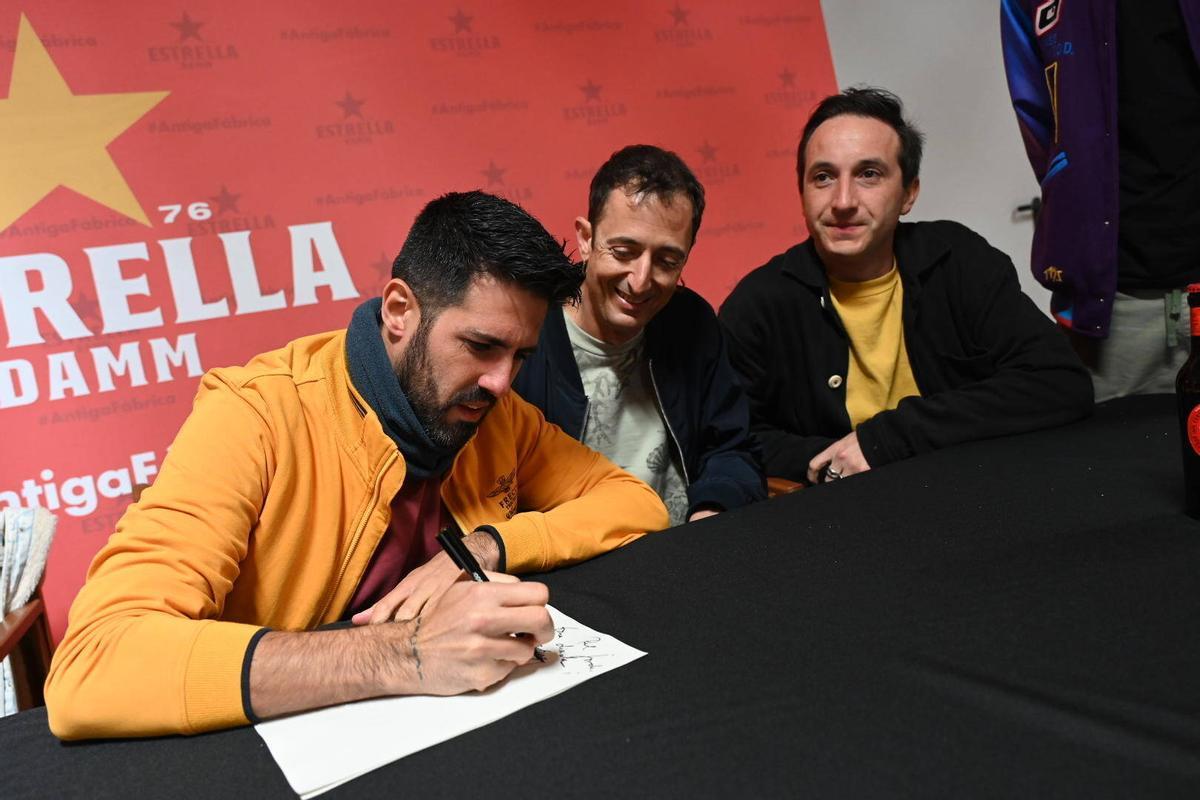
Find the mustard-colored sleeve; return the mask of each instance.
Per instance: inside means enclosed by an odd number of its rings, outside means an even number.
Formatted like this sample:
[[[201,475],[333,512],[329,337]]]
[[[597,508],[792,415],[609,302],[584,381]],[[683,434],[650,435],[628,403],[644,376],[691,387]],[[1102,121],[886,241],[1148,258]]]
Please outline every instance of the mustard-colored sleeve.
[[[273,469],[270,425],[251,393],[241,394],[214,372],[203,377],[193,410],[177,436],[154,483],[119,521],[115,532],[94,559],[69,614],[68,631],[55,653],[45,691],[50,728],[63,739],[190,733],[247,723],[242,704],[242,667],[249,642],[259,627],[216,620],[235,581]]]
[[[507,568],[510,572],[540,571],[586,560],[623,545],[649,532],[666,528],[670,515],[656,492],[640,480],[546,421],[540,409],[512,394],[511,415],[518,455],[519,512],[510,520],[494,525],[504,542]]]

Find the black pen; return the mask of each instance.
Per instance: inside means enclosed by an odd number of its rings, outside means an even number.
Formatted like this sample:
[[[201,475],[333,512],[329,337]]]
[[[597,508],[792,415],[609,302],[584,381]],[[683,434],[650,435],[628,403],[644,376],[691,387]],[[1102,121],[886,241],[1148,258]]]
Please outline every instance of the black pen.
[[[437,535],[437,540],[444,550],[455,564],[464,571],[476,582],[489,582],[488,578],[470,551],[465,545],[462,538],[453,534],[451,528],[445,527]],[[544,651],[536,645],[533,654],[538,661],[545,661]],[[514,635],[520,637],[530,636],[528,634],[519,633]]]
[[[437,540],[457,567],[463,570],[476,582],[488,582],[488,578],[470,551],[465,545],[462,538],[454,535],[451,528],[445,527],[437,535]]]

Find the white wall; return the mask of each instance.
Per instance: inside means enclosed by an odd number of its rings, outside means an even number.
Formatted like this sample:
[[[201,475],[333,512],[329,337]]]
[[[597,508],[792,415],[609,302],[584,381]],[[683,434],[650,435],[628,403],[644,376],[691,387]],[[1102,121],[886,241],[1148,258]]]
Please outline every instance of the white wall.
[[[839,87],[867,84],[888,88],[903,99],[909,115],[927,135],[926,150],[921,172],[922,190],[909,220],[952,219],[966,224],[1013,258],[1023,288],[1043,311],[1049,311],[1049,293],[1034,281],[1029,269],[1029,251],[1034,225],[1027,214],[1014,218],[1013,209],[1038,194],[1038,186],[1027,161],[1007,92],[999,35],[999,0],[821,0]]]

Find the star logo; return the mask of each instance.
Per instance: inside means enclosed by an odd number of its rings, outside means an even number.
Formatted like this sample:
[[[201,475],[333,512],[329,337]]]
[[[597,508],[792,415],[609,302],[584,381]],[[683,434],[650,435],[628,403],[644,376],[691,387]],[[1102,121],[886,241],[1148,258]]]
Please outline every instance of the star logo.
[[[687,24],[690,11],[682,8],[677,1],[674,7],[667,12],[673,17],[674,25],[677,26],[681,26]]]
[[[697,148],[701,155],[704,162],[711,162],[716,160],[717,147],[712,146],[706,139],[704,143],[701,147]]]
[[[83,95],[73,94],[25,15],[21,15],[7,100],[0,100],[0,222],[0,230],[5,229],[61,185],[147,226],[151,223],[106,147],[169,94],[165,91]]]
[[[777,74],[780,79],[783,87],[788,88],[795,87],[796,73],[787,68],[786,68],[781,72]]]
[[[103,327],[103,319],[101,314],[99,305],[96,299],[81,295],[79,299],[72,303],[75,310],[82,320],[92,329],[97,330]]]
[[[594,101],[599,102],[601,99],[600,95],[602,89],[602,85],[595,84],[590,77],[586,84],[578,88],[584,93],[585,101]]]
[[[473,17],[465,14],[460,7],[454,15],[447,18],[454,23],[456,34],[464,32],[468,33],[472,33],[472,23]]]
[[[353,98],[348,89],[344,98],[335,102],[343,111],[343,119],[347,119],[353,116],[364,118],[361,109],[365,102],[365,100]]]
[[[480,172],[487,177],[489,187],[495,184],[504,185],[504,181],[503,176],[507,169],[498,167],[493,160],[489,160],[489,166]]]
[[[204,41],[199,32],[200,28],[206,23],[192,20],[185,10],[180,21],[170,23],[170,25],[179,31],[179,42],[183,42],[189,39],[194,39],[198,41]]]
[[[212,204],[216,206],[215,210],[217,214],[223,214],[227,212],[240,213],[238,205],[241,194],[233,194],[222,184],[220,194],[210,197]]]

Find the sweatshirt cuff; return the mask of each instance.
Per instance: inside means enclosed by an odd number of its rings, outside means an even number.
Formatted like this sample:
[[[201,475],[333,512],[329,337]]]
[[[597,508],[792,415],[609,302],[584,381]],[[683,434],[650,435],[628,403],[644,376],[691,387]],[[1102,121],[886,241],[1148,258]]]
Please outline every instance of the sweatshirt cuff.
[[[259,642],[264,635],[271,632],[271,628],[260,628],[252,637],[248,643],[244,655],[241,678],[241,687],[243,712],[250,723],[256,725],[262,721],[254,712],[251,705],[250,688],[250,672],[253,655]]]
[[[184,679],[185,722],[189,733],[245,724],[248,720],[243,711],[242,684],[242,672],[249,641],[261,630],[259,626],[227,622],[209,621],[196,635],[188,657]]]
[[[495,542],[498,548],[499,554],[498,559],[497,572],[506,572],[507,561],[505,544],[499,532],[492,525],[481,525],[475,528],[475,532],[480,532],[489,534]]]
[[[549,543],[542,526],[535,523],[533,518],[541,516],[535,512],[518,514],[496,527],[488,525],[498,532],[503,529],[499,536],[502,541],[506,571],[512,574],[541,571],[551,568]]]

